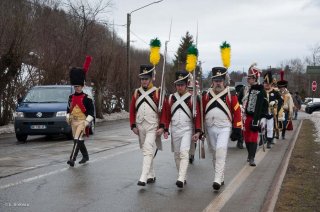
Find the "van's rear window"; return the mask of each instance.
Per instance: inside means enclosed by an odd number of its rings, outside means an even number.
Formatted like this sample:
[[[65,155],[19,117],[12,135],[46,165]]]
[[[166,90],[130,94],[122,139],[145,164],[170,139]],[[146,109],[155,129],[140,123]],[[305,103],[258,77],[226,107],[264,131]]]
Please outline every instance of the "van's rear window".
[[[31,89],[27,94],[23,101],[23,102],[30,103],[63,103],[68,102],[68,98],[71,93],[71,88],[69,87],[38,87]]]

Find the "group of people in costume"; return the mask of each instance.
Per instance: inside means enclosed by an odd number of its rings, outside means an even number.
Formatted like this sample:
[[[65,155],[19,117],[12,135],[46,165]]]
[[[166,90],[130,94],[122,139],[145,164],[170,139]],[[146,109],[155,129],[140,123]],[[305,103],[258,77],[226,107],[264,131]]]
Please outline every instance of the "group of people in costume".
[[[263,77],[263,84],[259,83],[261,71],[254,64],[249,67],[247,78],[248,84],[239,91],[229,87],[228,66],[223,63],[225,67],[212,67],[212,83],[209,89],[201,93],[194,92],[196,81],[189,70],[195,69],[186,65],[186,70],[176,70],[174,83],[175,93],[163,95],[163,91],[153,85],[155,70],[155,63],[151,65],[140,65],[140,87],[135,90],[131,99],[130,108],[130,125],[132,132],[138,136],[140,148],[143,154],[142,170],[137,185],[142,186],[156,182],[156,176],[154,166],[154,159],[158,150],[162,150],[161,136],[165,139],[171,138],[171,146],[177,171],[176,187],[183,188],[186,184],[188,165],[193,162],[197,142],[206,139],[208,148],[213,158],[213,169],[214,177],[212,186],[214,190],[219,190],[224,184],[225,167],[229,140],[238,141],[238,147],[243,148],[243,140],[248,152],[247,160],[250,166],[256,166],[255,159],[260,133],[260,145],[266,143],[269,149],[274,142],[274,138],[279,138],[281,130],[281,138],[285,139],[286,128],[293,115],[293,100],[287,89],[288,82],[283,78],[283,72],[281,72],[281,80],[276,82],[269,70]],[[88,134],[86,130],[94,118],[94,108],[92,99],[82,91],[86,74],[92,59],[88,56],[83,68],[71,68],[70,73],[70,81],[75,91],[69,98],[66,120],[71,125],[74,139],[74,145],[68,163],[73,168],[79,151],[84,155],[80,163],[85,163],[90,159],[84,140],[84,135]]]
[[[245,142],[248,153],[248,161],[251,166],[256,166],[256,165],[254,160],[258,144],[259,136],[260,133],[260,140],[259,145],[263,145],[267,142],[267,148],[271,148],[271,144],[275,144],[274,139],[275,138],[279,139],[280,130],[282,139],[285,139],[285,134],[288,127],[288,122],[292,128],[293,104],[292,98],[287,88],[288,82],[284,78],[284,71],[280,72],[281,76],[281,80],[277,81],[272,75],[271,71],[266,72],[263,78],[263,84],[260,84],[259,81],[261,70],[256,67],[256,64],[252,64],[249,69],[247,79],[248,85],[242,88],[239,93],[238,96],[239,101],[242,106],[242,119],[244,124],[243,131],[243,138]]]
[[[135,90],[130,105],[130,126],[132,131],[139,136],[139,141],[143,156],[142,172],[137,185],[145,186],[156,181],[154,166],[154,158],[158,150],[162,150],[161,135],[166,139],[171,135],[171,149],[174,155],[174,159],[177,170],[176,187],[183,188],[186,184],[188,164],[193,162],[195,143],[199,140],[207,140],[208,147],[213,157],[214,178],[212,188],[218,191],[224,184],[224,174],[229,140],[235,141],[244,140],[248,153],[247,160],[250,166],[256,166],[255,157],[259,142],[259,133],[262,144],[266,143],[269,149],[274,142],[274,138],[278,138],[280,129],[282,138],[285,139],[285,135],[287,123],[292,117],[292,99],[286,87],[288,82],[283,79],[283,73],[280,81],[276,82],[271,73],[267,72],[263,77],[263,84],[258,83],[261,73],[255,64],[249,67],[247,79],[248,85],[238,92],[228,86],[228,67],[212,67],[212,83],[210,88],[193,98],[197,92],[190,92],[189,85],[192,74],[185,70],[176,70],[174,83],[175,93],[167,94],[163,101],[162,108],[158,107],[160,102],[161,90],[153,85],[155,65],[141,65],[139,74],[141,87]]]

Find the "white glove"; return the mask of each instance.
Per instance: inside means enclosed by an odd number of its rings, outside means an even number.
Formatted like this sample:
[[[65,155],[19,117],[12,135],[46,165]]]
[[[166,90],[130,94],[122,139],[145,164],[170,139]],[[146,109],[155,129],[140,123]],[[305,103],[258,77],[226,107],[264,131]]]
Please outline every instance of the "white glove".
[[[70,114],[68,112],[66,115],[66,121],[68,124],[69,126],[70,124]]]
[[[280,121],[284,121],[285,119],[285,114],[283,113],[284,114],[280,117],[279,115],[278,120]]]
[[[244,113],[245,112],[245,108],[241,105],[240,104],[241,113]]]
[[[268,104],[272,107],[273,107],[275,103],[275,101],[272,101]]]
[[[260,125],[261,129],[265,129],[266,123],[266,118],[262,118],[260,121]]]
[[[91,120],[92,122],[94,118],[90,115],[89,114],[86,118],[85,123],[85,127],[86,127],[90,124]]]

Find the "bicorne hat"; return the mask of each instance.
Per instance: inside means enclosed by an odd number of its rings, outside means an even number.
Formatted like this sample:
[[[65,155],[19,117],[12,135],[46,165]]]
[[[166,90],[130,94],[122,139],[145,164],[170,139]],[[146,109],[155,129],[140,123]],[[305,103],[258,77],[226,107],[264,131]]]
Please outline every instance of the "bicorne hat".
[[[139,77],[142,78],[151,78],[153,77],[153,73],[155,69],[155,67],[151,65],[140,65],[140,72]]]
[[[212,70],[212,75],[211,79],[214,80],[225,80],[227,72],[227,69],[224,67],[213,67]]]
[[[266,74],[264,76],[264,83],[271,84],[273,83],[273,80],[271,71],[270,71],[266,72]]]
[[[187,85],[189,77],[189,72],[188,72],[184,70],[181,70],[176,72],[176,77],[174,83],[175,84],[185,84]]]

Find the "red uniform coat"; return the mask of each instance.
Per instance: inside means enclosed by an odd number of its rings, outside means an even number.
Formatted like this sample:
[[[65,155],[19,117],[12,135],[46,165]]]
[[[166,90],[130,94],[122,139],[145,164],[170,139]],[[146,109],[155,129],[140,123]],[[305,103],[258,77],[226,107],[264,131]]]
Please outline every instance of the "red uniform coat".
[[[242,126],[242,122],[241,111],[237,96],[236,96],[235,92],[231,91],[230,93],[231,101],[228,94],[228,93],[220,97],[226,104],[228,107],[232,116],[232,120],[230,120],[233,128],[240,128],[240,130]],[[206,113],[206,107],[209,101],[213,98],[211,94],[209,92],[205,92],[204,91],[202,100],[203,102],[203,117],[205,117]]]
[[[141,95],[140,91],[137,89],[136,89],[132,97],[131,103],[130,106],[130,123],[131,129],[136,127],[136,115],[139,108],[136,108],[136,102],[137,100]],[[157,107],[158,107],[159,103],[159,96],[160,92],[159,89],[157,89],[148,95],[150,96],[150,97]],[[162,116],[160,113],[160,122],[163,123],[166,121],[161,121],[162,118],[165,118],[165,116]],[[158,128],[164,128],[163,124],[162,124],[158,126],[160,127]],[[159,111],[154,111],[157,112]],[[149,89],[151,89],[150,87]]]
[[[164,123],[165,129],[167,131],[169,127],[171,121],[172,115],[171,110],[172,106],[176,101],[176,97],[175,99],[174,95],[172,95],[165,99],[162,113],[163,113],[161,120],[161,123]],[[196,114],[195,118],[191,117],[192,120],[193,118],[195,132],[202,132],[201,127],[201,121],[200,106],[200,102],[198,97],[197,99],[196,110]],[[191,96],[186,99],[185,100],[186,105],[188,106],[192,113],[193,107],[192,96]],[[172,97],[171,98],[171,99],[168,98]]]

